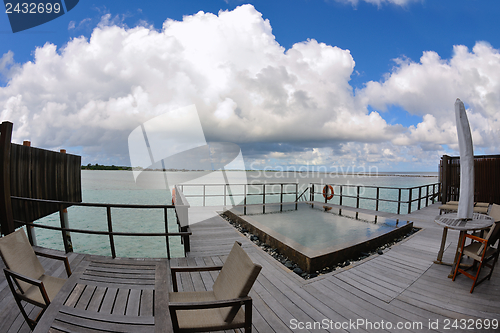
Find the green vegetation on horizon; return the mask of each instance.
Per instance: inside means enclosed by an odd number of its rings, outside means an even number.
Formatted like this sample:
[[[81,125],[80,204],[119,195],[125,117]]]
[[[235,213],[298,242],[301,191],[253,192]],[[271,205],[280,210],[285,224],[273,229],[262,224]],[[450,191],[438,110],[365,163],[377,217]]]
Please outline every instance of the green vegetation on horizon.
[[[124,166],[120,166],[110,165],[112,166],[101,165],[97,164],[93,165],[89,163],[85,166],[86,165],[82,165],[81,168],[83,170],[132,170],[132,168],[130,167]]]

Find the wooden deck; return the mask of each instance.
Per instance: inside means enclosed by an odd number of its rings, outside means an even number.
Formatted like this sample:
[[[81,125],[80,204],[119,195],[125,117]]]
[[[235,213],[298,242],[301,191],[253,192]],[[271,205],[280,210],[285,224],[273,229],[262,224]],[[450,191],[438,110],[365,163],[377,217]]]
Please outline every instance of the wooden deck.
[[[476,287],[473,294],[469,293],[472,281],[464,276],[459,276],[454,283],[447,277],[451,267],[434,264],[441,241],[442,229],[433,220],[439,213],[437,204],[408,215],[398,215],[383,213],[377,215],[413,221],[415,226],[423,229],[418,233],[378,255],[371,256],[363,261],[307,281],[290,271],[239,233],[223,219],[202,209],[192,209],[192,214],[202,214],[209,217],[206,221],[192,225],[191,251],[187,258],[172,259],[169,265],[174,266],[222,264],[235,240],[240,241],[253,260],[264,266],[250,294],[253,299],[253,332],[335,332],[339,331],[356,332],[478,332],[478,329],[455,329],[452,325],[456,319],[461,320],[500,320],[500,268],[496,270],[491,279]],[[108,278],[124,277],[108,273],[121,273],[101,263],[96,257],[92,265],[84,255],[72,253],[69,257],[73,270],[82,269],[86,270],[93,265],[92,274],[84,274],[80,279],[87,277],[86,287],[80,287],[78,301],[64,308],[68,315],[81,315],[81,311],[90,311],[97,303],[104,304]],[[30,332],[20,314],[2,273],[0,277],[0,332]],[[132,313],[123,312],[122,316],[138,318],[142,314],[134,310],[144,304],[146,310],[154,306],[149,300],[147,290],[151,290],[151,274],[147,287],[138,287],[137,283],[111,287],[116,289],[114,304],[122,304],[118,300],[119,288],[126,288],[129,302]],[[185,291],[211,289],[217,272],[180,273],[179,289]],[[444,260],[451,262],[456,248],[458,233],[450,230]],[[337,330],[334,325],[325,329],[293,329],[296,324],[330,323],[330,320],[344,326]],[[40,258],[49,273],[58,276],[65,276],[64,268],[52,260]],[[413,326],[402,329],[397,328],[398,323]],[[357,326],[353,324],[362,320],[366,324]],[[144,313],[147,322],[151,320],[149,313]],[[490,329],[484,332],[499,331]]]

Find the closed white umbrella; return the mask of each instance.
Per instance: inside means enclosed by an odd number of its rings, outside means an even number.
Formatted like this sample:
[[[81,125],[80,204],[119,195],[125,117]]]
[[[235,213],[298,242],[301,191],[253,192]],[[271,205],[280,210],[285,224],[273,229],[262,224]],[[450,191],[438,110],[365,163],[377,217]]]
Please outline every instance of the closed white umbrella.
[[[457,218],[471,220],[473,215],[474,199],[474,159],[472,138],[468,120],[463,102],[457,98],[455,105],[455,111],[460,157],[460,191]]]

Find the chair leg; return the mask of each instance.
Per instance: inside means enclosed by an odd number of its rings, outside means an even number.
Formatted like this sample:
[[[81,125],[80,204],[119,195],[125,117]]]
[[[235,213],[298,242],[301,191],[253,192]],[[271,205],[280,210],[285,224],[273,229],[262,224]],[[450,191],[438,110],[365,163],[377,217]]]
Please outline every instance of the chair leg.
[[[453,276],[452,281],[455,281],[456,276],[458,271],[459,271],[460,264],[463,256],[463,251],[465,243],[465,238],[467,237],[463,237],[462,243],[460,247],[460,252],[458,256],[458,259],[456,263],[455,270]]]
[[[31,330],[35,330],[34,329],[37,323],[38,318],[37,316],[37,320],[34,320],[30,319],[23,306],[21,302],[21,299],[18,297],[16,289],[13,282],[12,281],[12,277],[8,274],[6,274],[6,278],[14,298],[17,304],[20,311]]]
[[[245,325],[244,329],[245,333],[251,333],[252,323],[252,301],[250,298],[250,300],[245,302],[245,308],[244,306],[245,316]]]
[[[487,278],[489,281],[491,277],[496,263],[498,260],[499,255],[500,251],[500,249],[497,249],[497,252],[493,260],[493,262],[491,266],[491,269],[487,277]]]
[[[481,262],[479,262],[479,264],[476,274],[472,279],[473,279],[473,284],[471,288],[470,293],[472,293],[476,285],[477,280],[479,276],[483,263]]]

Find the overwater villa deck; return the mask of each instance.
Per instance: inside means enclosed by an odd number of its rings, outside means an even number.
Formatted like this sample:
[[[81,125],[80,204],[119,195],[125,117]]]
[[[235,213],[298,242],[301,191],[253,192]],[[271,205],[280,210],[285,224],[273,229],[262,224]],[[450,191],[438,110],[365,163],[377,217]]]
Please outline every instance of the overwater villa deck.
[[[448,276],[451,267],[433,263],[441,244],[442,228],[433,221],[439,213],[438,203],[405,215],[377,212],[376,215],[413,221],[415,226],[422,230],[388,249],[381,255],[373,255],[361,261],[305,281],[241,234],[230,224],[215,213],[213,207],[191,207],[189,215],[200,214],[207,220],[191,225],[190,250],[186,258],[151,260],[114,259],[74,253],[68,253],[74,277],[79,279],[75,289],[61,291],[66,303],[54,313],[46,312],[44,316],[55,316],[56,320],[44,327],[36,327],[37,331],[48,331],[51,324],[53,332],[64,332],[74,330],[82,332],[97,332],[103,329],[91,329],[98,321],[110,331],[120,331],[125,328],[134,331],[171,332],[167,306],[161,298],[171,287],[169,272],[170,266],[186,266],[221,265],[235,241],[242,242],[244,249],[254,261],[263,267],[250,293],[253,300],[253,331],[262,333],[271,332],[335,332],[339,331],[356,332],[422,332],[431,331],[442,332],[481,331],[477,325],[500,319],[500,269],[495,271],[490,281],[486,281],[469,293],[472,281],[460,275],[454,282]],[[26,332],[30,331],[13,299],[5,278],[1,273],[0,278],[0,332]],[[181,273],[179,291],[196,291],[210,289],[216,273],[199,272],[195,273]],[[443,261],[453,262],[459,232],[449,230]],[[49,274],[66,277],[63,265],[53,260],[39,258]],[[308,328],[318,322],[327,325],[317,329]],[[361,212],[376,213],[361,209],[352,209]],[[116,322],[102,322],[113,317]],[[128,275],[131,271],[135,274],[132,280]]]

